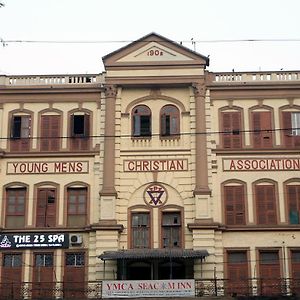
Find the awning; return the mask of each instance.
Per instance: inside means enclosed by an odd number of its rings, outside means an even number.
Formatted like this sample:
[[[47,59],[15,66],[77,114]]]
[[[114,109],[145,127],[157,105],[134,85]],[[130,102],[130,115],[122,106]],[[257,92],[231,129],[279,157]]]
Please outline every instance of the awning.
[[[183,249],[173,248],[169,249],[166,248],[162,249],[132,249],[113,251],[106,251],[97,257],[104,261],[109,260],[127,260],[134,259],[138,260],[145,259],[153,259],[170,258],[193,259],[203,259],[210,254],[208,254],[207,250],[201,250]]]

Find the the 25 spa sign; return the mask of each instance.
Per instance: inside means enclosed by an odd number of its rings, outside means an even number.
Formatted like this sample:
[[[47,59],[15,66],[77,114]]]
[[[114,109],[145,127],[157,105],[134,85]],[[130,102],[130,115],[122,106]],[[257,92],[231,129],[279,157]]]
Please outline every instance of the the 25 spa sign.
[[[36,248],[36,249],[47,248],[69,248],[69,234],[63,233],[24,233],[20,234],[0,234],[0,249],[2,250]]]
[[[126,297],[130,298],[139,297],[195,297],[195,281],[191,279],[183,279],[181,280],[154,280],[132,281],[103,281],[102,286],[102,298],[122,298]]]

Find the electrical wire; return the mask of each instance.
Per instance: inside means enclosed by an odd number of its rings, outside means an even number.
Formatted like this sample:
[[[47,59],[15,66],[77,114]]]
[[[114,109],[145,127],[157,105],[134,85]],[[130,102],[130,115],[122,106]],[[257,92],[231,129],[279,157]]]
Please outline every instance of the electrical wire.
[[[135,40],[21,40],[15,39],[7,40],[1,39],[1,42],[6,44],[13,43],[37,43],[44,44],[42,43],[52,44],[103,44],[124,43],[142,43],[157,42],[157,40],[149,40],[145,41]],[[300,38],[285,38],[263,39],[258,39],[252,38],[254,39],[226,39],[204,40],[194,40],[196,39],[174,41],[175,43],[179,44],[184,43],[193,43],[191,44],[198,43],[233,43],[256,42],[300,42]],[[159,43],[169,43],[173,41],[164,41],[159,41]]]
[[[103,134],[97,135],[73,136],[44,136],[46,137],[39,136],[21,137],[23,138],[17,137],[0,137],[0,140],[31,140],[54,139],[85,139],[92,138],[90,139],[99,138],[131,138],[135,139],[144,138],[149,138],[157,136],[164,138],[160,133],[152,133],[148,136],[135,136],[131,134],[113,135],[107,135]],[[236,129],[229,131],[216,131],[194,132],[183,132],[176,134],[171,134],[165,137],[173,138],[172,136],[176,137],[180,136],[213,135],[217,134],[237,136],[243,133],[251,133],[255,134],[262,133],[270,133],[280,131],[285,131],[289,132],[293,130],[295,131],[299,131],[300,127],[294,127],[292,128],[282,128],[266,129],[244,130],[236,130]],[[290,135],[293,136],[299,136],[297,135]]]

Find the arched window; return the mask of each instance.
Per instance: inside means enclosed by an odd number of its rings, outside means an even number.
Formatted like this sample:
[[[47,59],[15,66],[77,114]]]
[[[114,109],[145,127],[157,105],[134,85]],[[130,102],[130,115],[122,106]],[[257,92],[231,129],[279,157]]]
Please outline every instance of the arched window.
[[[299,148],[300,146],[300,112],[299,110],[297,110],[292,111],[282,111],[282,120],[283,138],[284,146],[288,148]]]
[[[285,185],[286,194],[287,208],[288,218],[289,224],[300,224],[300,183],[297,179],[296,181],[292,181]]]
[[[36,190],[36,227],[50,227],[52,228],[56,226],[57,201],[57,187],[50,184],[46,184],[48,185],[39,185],[37,189]]]
[[[61,138],[60,140],[61,132],[61,117],[59,114],[52,112],[46,112],[40,116],[40,137],[41,135],[40,144],[40,150],[43,151],[58,151],[60,150],[60,146]]]
[[[140,105],[135,107],[132,111],[132,135],[135,137],[144,137],[151,136],[151,110],[145,105]]]
[[[223,187],[224,191],[224,198],[225,224],[228,225],[245,225],[246,223],[246,204],[245,206],[246,198],[245,185],[243,184],[237,184],[233,185],[231,182],[230,184],[226,185]]]
[[[75,151],[88,150],[90,149],[90,114],[87,112],[77,111],[79,112],[75,112],[70,115],[70,135],[71,137],[70,142],[70,146],[71,150]]]
[[[13,186],[10,186],[6,187],[6,222],[6,227],[9,228],[24,228],[25,224],[26,205],[27,191],[27,187],[22,185],[17,185]]]
[[[274,130],[273,123],[273,112],[271,108],[265,106],[261,108],[256,106],[250,109],[251,111],[251,117],[252,141],[253,147],[257,149],[268,148],[273,148],[273,128]]]
[[[222,111],[221,114],[221,123],[220,123],[222,146],[224,148],[236,149],[242,147],[242,112],[239,108],[239,110],[226,111]]]
[[[178,135],[180,132],[180,125],[179,112],[178,108],[173,105],[166,105],[161,109],[160,118],[161,136],[167,136]]]
[[[75,185],[77,186],[69,186],[67,189],[67,226],[74,227],[80,226],[84,226],[87,224],[88,214],[88,187],[84,186],[79,186]]]
[[[31,114],[28,113],[30,112],[16,112],[11,116],[10,145],[10,150],[16,152],[29,151],[30,147],[31,127],[32,122],[32,118]]]
[[[256,216],[258,225],[276,225],[278,222],[277,217],[278,219],[278,213],[276,193],[276,188],[275,183],[271,182],[262,182],[254,184],[254,191],[256,206]]]

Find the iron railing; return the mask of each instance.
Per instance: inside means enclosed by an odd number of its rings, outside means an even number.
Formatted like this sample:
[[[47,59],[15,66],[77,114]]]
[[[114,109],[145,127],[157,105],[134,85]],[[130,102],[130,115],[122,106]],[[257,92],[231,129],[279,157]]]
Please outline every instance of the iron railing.
[[[225,279],[195,279],[195,297],[220,296],[226,296],[242,298],[245,297],[266,296],[273,297],[272,299],[281,296],[289,296],[293,297],[300,296],[300,279],[282,278],[265,279],[259,278],[254,278],[242,280],[232,281]],[[102,281],[90,281],[88,282],[42,282],[38,283],[30,282],[24,282],[18,283],[14,282],[0,283],[0,300],[27,299],[70,299],[74,300],[79,299],[102,299]]]

